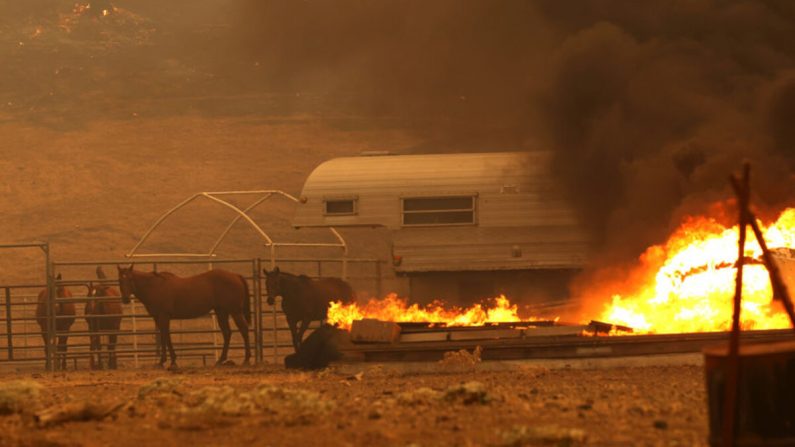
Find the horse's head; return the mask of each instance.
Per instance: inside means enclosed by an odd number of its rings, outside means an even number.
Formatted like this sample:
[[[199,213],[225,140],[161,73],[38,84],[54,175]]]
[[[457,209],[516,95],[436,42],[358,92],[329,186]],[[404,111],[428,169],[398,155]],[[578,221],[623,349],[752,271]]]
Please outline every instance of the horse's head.
[[[266,276],[266,280],[267,302],[269,305],[273,306],[275,302],[275,297],[281,295],[281,284],[280,271],[278,267],[275,267],[273,271],[271,272],[264,268],[263,270]]]
[[[131,264],[128,268],[123,268],[117,265],[118,273],[118,279],[123,303],[126,304],[130,303],[131,295],[135,294],[134,293],[134,288],[133,265]]]
[[[90,282],[85,285],[87,289],[87,292],[86,297],[90,298],[95,296],[96,294],[96,290],[97,290],[95,286],[92,282]]]
[[[56,297],[64,298],[65,297],[70,297],[71,295],[64,285],[59,283],[62,281],[62,277],[61,273],[58,273],[58,274],[55,279],[56,279]]]

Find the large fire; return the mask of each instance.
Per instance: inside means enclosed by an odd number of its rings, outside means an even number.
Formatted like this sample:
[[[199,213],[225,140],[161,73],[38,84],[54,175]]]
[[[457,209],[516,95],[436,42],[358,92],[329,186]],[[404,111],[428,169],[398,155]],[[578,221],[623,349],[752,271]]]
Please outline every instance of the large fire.
[[[489,323],[514,322],[523,321],[518,314],[517,306],[513,304],[504,296],[500,296],[491,300],[490,305],[476,304],[467,308],[450,307],[446,308],[442,303],[436,302],[426,306],[415,304],[409,305],[405,299],[400,298],[395,294],[389,294],[385,299],[373,299],[361,306],[355,303],[346,305],[339,302],[331,302],[328,314],[328,322],[342,328],[350,329],[353,321],[365,318],[372,318],[384,321],[407,322],[427,322],[447,326],[480,326]]]
[[[641,257],[638,272],[625,276],[636,279],[615,286],[621,293],[613,293],[611,302],[604,308],[599,320],[632,327],[639,333],[670,333],[724,331],[730,328],[732,316],[732,300],[735,284],[738,232],[737,226],[728,228],[709,218],[688,218],[664,245],[650,247]],[[790,327],[787,316],[772,299],[772,291],[767,270],[759,261],[761,254],[761,248],[750,231],[744,257],[751,262],[744,267],[741,321],[742,329],[773,329]],[[787,209],[770,225],[762,227],[768,246],[772,248],[795,248],[795,209]]]
[[[590,314],[582,317],[587,321],[594,317],[598,320],[633,328],[635,333],[676,333],[722,331],[729,329],[732,317],[732,300],[735,284],[738,231],[737,226],[727,227],[708,217],[694,217],[686,220],[664,244],[651,247],[641,256],[639,264],[627,272],[621,272],[620,280],[597,280],[587,286],[590,292],[579,298],[591,302]],[[374,299],[363,305],[331,303],[328,315],[330,323],[348,329],[354,320],[368,318],[399,322],[428,322],[451,326],[475,326],[490,323],[522,321],[515,306],[504,295],[494,299],[491,305],[476,304],[467,308],[446,308],[440,302],[428,306],[410,305],[404,300],[392,294],[383,299]],[[777,302],[772,301],[772,291],[767,270],[761,262],[761,248],[750,231],[745,251],[746,263],[743,282],[742,329],[776,329],[789,327],[789,320]],[[761,225],[768,246],[772,248],[795,248],[795,208],[785,210],[772,225]]]

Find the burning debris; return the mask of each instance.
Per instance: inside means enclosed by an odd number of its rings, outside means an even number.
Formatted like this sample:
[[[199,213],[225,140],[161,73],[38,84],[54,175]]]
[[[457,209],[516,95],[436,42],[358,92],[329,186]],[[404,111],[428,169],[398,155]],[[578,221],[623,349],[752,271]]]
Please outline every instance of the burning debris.
[[[406,299],[401,298],[394,294],[390,294],[383,299],[373,299],[361,306],[355,303],[345,305],[340,302],[332,302],[328,312],[328,320],[330,324],[349,330],[355,320],[371,319],[403,323],[415,322],[420,323],[431,323],[435,325],[448,327],[465,326],[481,326],[491,323],[512,323],[525,321],[529,322],[542,321],[537,318],[520,318],[518,310],[518,306],[512,303],[503,294],[495,298],[488,304],[476,304],[467,308],[450,307],[446,308],[443,302],[434,302],[426,306],[422,306],[417,303],[409,305]]]
[[[732,315],[731,299],[734,285],[737,235],[737,226],[724,226],[712,218],[690,218],[662,245],[649,248],[640,259],[641,264],[628,280],[599,286],[596,293],[610,294],[612,301],[605,308],[600,319],[633,327],[640,333],[670,333],[724,331],[729,329]],[[745,265],[743,314],[742,325],[744,329],[778,329],[790,327],[787,317],[772,300],[773,295],[767,271],[761,261]],[[795,208],[784,210],[775,222],[763,227],[765,237],[771,247],[795,247]],[[750,242],[745,251],[747,258],[759,259],[762,253],[759,243]],[[597,300],[595,295],[584,300]],[[787,259],[784,253],[780,259]]]

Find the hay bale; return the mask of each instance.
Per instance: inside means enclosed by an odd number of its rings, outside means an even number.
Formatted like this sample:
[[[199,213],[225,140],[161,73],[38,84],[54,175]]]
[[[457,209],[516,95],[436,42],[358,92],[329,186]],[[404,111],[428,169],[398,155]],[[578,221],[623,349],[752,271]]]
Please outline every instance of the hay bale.
[[[38,382],[27,380],[18,380],[0,383],[0,415],[6,415],[27,412],[31,412],[38,407],[40,394],[43,387]]]

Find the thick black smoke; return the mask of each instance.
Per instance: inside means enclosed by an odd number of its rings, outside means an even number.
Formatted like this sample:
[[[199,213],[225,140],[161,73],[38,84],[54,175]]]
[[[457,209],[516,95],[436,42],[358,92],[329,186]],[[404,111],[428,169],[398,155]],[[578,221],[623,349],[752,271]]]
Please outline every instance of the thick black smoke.
[[[726,178],[745,158],[754,164],[755,202],[765,211],[791,201],[795,160],[795,3],[788,0],[684,0],[680,1],[586,0],[571,2],[555,0],[169,0],[111,0],[130,14],[112,14],[109,20],[79,19],[73,32],[64,34],[62,22],[75,3],[67,0],[0,0],[0,54],[8,63],[0,82],[0,102],[8,110],[58,110],[58,98],[102,98],[112,112],[128,101],[166,97],[197,98],[167,110],[152,101],[151,109],[135,113],[302,113],[361,117],[360,125],[391,125],[414,132],[426,141],[417,151],[548,150],[556,152],[555,170],[601,254],[629,260],[644,248],[664,238],[684,213],[701,213],[708,204],[731,197]],[[228,108],[212,98],[274,95],[278,100]],[[35,25],[46,24],[40,36]]]
[[[627,259],[666,236],[684,213],[702,213],[710,203],[731,197],[726,177],[746,159],[755,165],[756,202],[764,208],[774,208],[792,200],[795,102],[795,7],[790,1],[600,1],[380,1],[288,2],[249,0],[245,9],[250,54],[263,60],[268,81],[281,88],[331,90],[352,95],[355,108],[366,114],[404,117],[439,150],[526,148],[548,148],[556,152],[555,169],[600,252],[610,258]]]

